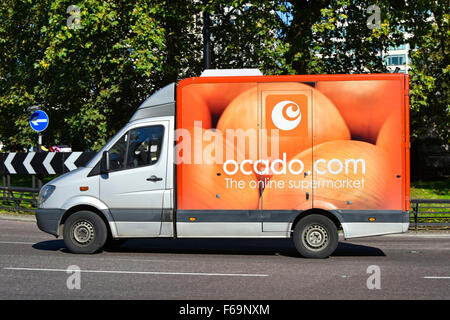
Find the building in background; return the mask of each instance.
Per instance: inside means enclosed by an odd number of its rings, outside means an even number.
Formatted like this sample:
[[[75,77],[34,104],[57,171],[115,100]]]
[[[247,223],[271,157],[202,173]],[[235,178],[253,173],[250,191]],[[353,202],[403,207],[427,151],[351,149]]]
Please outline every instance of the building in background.
[[[397,72],[402,73],[408,73],[409,69],[410,59],[408,52],[409,52],[409,44],[403,44],[396,47],[389,47],[383,56],[384,63],[387,67],[390,72],[394,72],[397,68]]]

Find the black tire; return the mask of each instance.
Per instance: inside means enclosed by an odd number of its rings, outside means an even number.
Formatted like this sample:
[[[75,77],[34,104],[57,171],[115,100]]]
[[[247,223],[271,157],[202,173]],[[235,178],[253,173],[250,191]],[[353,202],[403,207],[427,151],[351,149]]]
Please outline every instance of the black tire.
[[[108,232],[105,222],[95,213],[88,211],[80,211],[75,213],[74,213],[68,217],[64,224],[63,235],[65,244],[68,250],[73,253],[84,254],[91,254],[101,250],[105,243],[107,238]]]
[[[301,219],[294,228],[293,238],[294,244],[298,252],[305,258],[328,258],[337,248],[339,238],[337,228],[333,221],[326,217],[318,214],[311,214]]]

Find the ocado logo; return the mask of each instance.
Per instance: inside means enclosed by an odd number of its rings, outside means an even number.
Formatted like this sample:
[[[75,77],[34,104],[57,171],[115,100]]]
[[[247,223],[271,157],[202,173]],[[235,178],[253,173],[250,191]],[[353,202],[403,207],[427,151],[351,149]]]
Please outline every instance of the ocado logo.
[[[271,115],[272,121],[276,127],[280,129],[285,131],[289,131],[294,129],[298,126],[301,121],[302,116],[300,111],[300,107],[295,102],[291,101],[285,101],[280,102],[275,105],[272,111]]]

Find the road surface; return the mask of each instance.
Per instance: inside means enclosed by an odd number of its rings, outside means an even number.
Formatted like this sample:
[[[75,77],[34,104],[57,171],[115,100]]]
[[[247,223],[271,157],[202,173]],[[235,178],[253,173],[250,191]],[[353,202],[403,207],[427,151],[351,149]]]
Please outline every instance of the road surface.
[[[291,242],[285,239],[159,239],[129,240],[118,248],[92,255],[75,255],[66,251],[63,240],[55,238],[38,230],[34,222],[0,220],[0,299],[215,299],[252,300],[291,299],[450,299],[450,233],[416,234],[412,232],[405,234],[347,240],[342,240],[336,251],[329,259],[319,260],[303,259],[297,255]],[[68,268],[75,271],[67,273]]]

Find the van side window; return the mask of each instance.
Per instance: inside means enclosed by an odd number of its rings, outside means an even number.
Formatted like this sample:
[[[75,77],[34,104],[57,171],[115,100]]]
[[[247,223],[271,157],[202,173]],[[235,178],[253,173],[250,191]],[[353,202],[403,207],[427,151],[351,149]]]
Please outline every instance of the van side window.
[[[111,170],[119,170],[123,168],[124,167],[127,144],[128,133],[126,133],[119,139],[109,151],[110,157],[110,166]]]
[[[154,164],[158,161],[161,151],[164,130],[164,126],[160,125],[154,125],[156,126],[143,127],[130,130],[129,135],[128,154],[127,152],[126,168],[135,168]]]

